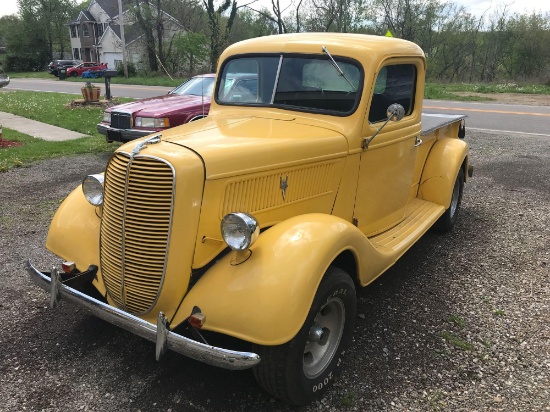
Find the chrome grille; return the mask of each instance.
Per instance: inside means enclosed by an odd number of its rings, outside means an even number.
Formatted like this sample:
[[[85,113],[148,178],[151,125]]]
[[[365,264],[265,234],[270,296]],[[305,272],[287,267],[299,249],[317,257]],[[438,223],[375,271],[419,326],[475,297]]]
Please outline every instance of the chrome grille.
[[[118,151],[112,158],[108,166],[105,177],[105,193],[101,229],[101,271],[108,294],[117,305],[132,313],[141,314],[148,312],[155,303],[164,277],[170,232],[173,203],[174,175],[172,166],[161,159],[147,156],[136,156],[130,163],[130,155]]]
[[[121,129],[130,129],[132,128],[131,119],[131,114],[122,113],[116,112],[111,112],[111,126],[112,128]]]

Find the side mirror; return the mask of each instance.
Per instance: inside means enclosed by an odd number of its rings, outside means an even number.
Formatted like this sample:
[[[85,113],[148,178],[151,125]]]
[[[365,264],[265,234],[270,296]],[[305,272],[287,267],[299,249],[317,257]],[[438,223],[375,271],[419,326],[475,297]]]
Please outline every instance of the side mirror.
[[[388,120],[396,121],[400,121],[404,116],[405,115],[405,111],[403,106],[397,103],[394,103],[389,106],[387,110],[387,114]],[[384,123],[384,125],[382,127],[386,125]]]
[[[405,115],[405,110],[403,106],[397,103],[392,103],[388,108],[386,114],[387,114],[387,118],[383,125],[380,127],[372,137],[363,139],[362,144],[362,149],[367,149],[370,143],[377,135],[387,124],[390,120],[395,121],[400,121]]]

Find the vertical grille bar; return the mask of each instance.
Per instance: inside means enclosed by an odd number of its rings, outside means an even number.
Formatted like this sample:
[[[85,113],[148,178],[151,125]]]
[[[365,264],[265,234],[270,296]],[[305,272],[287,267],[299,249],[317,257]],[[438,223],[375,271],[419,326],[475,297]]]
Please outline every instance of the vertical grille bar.
[[[131,162],[129,154],[117,151],[110,161],[105,176],[105,193],[101,229],[101,271],[109,297],[119,306],[132,313],[143,314],[151,310],[157,300],[165,274],[173,208],[174,174],[173,167],[163,160],[149,156],[135,156]],[[127,188],[126,176],[128,172]]]

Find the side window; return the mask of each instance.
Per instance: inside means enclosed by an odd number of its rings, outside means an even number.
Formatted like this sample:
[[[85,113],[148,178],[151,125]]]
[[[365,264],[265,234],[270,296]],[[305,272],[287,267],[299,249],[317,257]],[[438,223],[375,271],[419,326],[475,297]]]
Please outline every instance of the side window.
[[[395,103],[399,103],[404,107],[406,116],[411,114],[414,108],[414,101],[416,81],[416,67],[412,64],[400,64],[386,66],[381,69],[377,77],[375,84],[368,118],[369,122],[374,123],[387,120],[386,112],[389,105]]]

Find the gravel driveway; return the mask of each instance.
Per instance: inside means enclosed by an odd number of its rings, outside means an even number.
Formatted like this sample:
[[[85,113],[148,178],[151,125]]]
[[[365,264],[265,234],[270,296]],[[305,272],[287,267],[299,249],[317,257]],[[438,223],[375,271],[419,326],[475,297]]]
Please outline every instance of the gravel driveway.
[[[339,379],[322,400],[299,411],[439,411],[550,411],[550,138],[468,132],[475,174],[466,186],[459,222],[451,233],[444,235],[428,233],[392,268],[370,287],[358,291],[358,315],[354,340]],[[47,308],[48,295],[31,284],[22,266],[28,257],[39,267],[46,269],[56,261],[43,247],[50,219],[62,199],[89,173],[102,170],[107,157],[82,156],[48,161],[0,174],[0,282],[0,411],[78,411],[293,411],[258,388],[250,371],[232,372],[213,368],[170,352],[159,362],[154,361],[154,345],[91,316],[66,302],[55,312]]]

